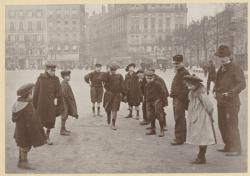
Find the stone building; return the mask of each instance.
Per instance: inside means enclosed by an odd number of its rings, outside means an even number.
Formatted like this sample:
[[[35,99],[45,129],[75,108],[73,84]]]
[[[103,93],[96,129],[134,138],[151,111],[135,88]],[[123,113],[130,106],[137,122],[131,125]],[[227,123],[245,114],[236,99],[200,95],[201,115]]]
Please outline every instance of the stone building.
[[[123,5],[116,4],[114,5],[108,5],[107,9],[103,6],[101,14],[94,14],[88,18],[89,28],[91,29],[90,34],[90,56],[101,60],[108,59],[124,60],[124,58],[128,58],[128,60],[136,60],[141,62],[147,59],[154,60],[163,57],[163,55],[165,48],[159,46],[167,42],[168,37],[175,29],[187,27],[187,8],[186,4],[121,4]]]
[[[28,6],[24,6],[6,6],[6,11],[5,18],[6,16],[5,27],[5,36],[6,36],[5,40],[6,68],[15,68],[17,67],[22,68],[32,68],[41,67],[43,59],[46,57],[47,53],[46,40],[47,40],[46,29],[46,10],[45,6],[34,6],[32,5]]]

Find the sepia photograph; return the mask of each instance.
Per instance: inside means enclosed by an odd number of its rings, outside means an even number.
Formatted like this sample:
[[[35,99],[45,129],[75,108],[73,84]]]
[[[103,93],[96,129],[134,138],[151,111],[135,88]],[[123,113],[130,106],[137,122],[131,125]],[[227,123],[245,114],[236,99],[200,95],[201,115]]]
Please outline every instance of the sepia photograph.
[[[103,4],[35,4],[8,4],[4,6],[5,20],[4,25],[5,71],[4,96],[5,110],[4,123],[5,129],[5,174],[115,174],[204,173],[248,173],[248,3],[241,2],[219,3],[153,3],[135,3],[111,4],[103,2]]]

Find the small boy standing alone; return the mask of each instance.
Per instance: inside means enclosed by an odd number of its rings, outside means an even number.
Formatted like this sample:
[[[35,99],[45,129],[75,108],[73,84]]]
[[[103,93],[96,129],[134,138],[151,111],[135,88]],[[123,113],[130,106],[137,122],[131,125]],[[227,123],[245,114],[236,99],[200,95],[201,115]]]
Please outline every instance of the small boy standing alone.
[[[46,136],[41,124],[40,120],[35,115],[35,111],[32,102],[32,90],[34,86],[34,84],[30,83],[22,86],[17,90],[17,94],[18,98],[12,108],[12,121],[17,124],[16,125],[15,129],[14,136],[16,143],[19,148],[19,156],[18,167],[22,169],[34,169],[32,168],[31,168],[28,162],[28,153],[33,145],[33,147],[38,147],[44,145],[46,142]]]
[[[196,159],[191,163],[196,164],[204,164],[206,163],[206,159],[205,154],[206,154],[207,146],[210,145],[216,144],[216,140],[215,133],[213,125],[213,105],[206,94],[206,90],[202,84],[202,80],[194,75],[187,75],[183,77],[189,91],[189,101],[187,121],[187,136],[186,143],[200,146],[199,147],[199,152]]]
[[[73,92],[69,83],[71,76],[70,78],[71,71],[66,71],[68,70],[60,72],[63,79],[61,83],[62,102],[61,113],[61,127],[60,134],[63,135],[67,136],[70,135],[70,131],[67,130],[65,125],[69,115],[78,119],[78,115],[76,103]]]

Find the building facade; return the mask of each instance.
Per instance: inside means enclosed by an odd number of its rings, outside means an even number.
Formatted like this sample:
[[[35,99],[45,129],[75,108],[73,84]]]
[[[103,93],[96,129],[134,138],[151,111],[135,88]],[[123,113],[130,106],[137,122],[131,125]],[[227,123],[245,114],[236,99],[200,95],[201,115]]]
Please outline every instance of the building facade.
[[[154,60],[163,57],[166,50],[166,48],[162,47],[164,43],[168,42],[168,36],[171,35],[174,30],[178,28],[185,28],[187,24],[187,8],[186,4],[121,4],[123,5],[116,4],[114,5],[108,5],[106,10],[104,6],[101,14],[94,14],[88,18],[89,28],[91,29],[90,34],[90,57],[94,57],[101,60],[114,59],[123,60],[126,58],[134,59],[141,62],[147,59]]]
[[[19,6],[6,6],[6,21],[5,25],[6,37],[6,68],[12,67],[24,69],[29,68],[41,68],[46,61],[55,62],[60,67],[73,67],[78,65],[79,61],[83,59],[85,50],[84,49],[85,45],[83,44],[85,39],[85,9],[84,5],[43,5],[39,6],[27,5],[23,6],[17,5]]]
[[[6,53],[5,51],[6,57],[6,68],[33,68],[40,67],[44,58],[46,57],[47,51],[46,43],[47,39],[46,30],[46,15],[44,6],[7,6],[6,9],[6,15],[5,13],[6,18],[5,29],[6,34],[5,45]]]

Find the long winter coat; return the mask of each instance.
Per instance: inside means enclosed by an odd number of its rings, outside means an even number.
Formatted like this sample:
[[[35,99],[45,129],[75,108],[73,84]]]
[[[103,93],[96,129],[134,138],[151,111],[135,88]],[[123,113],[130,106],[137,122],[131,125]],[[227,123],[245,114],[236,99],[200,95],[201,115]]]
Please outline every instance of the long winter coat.
[[[128,72],[125,76],[125,82],[124,80],[125,87],[124,85],[127,98],[128,104],[130,106],[139,106],[141,101],[142,101],[143,94],[141,90],[141,85],[139,81],[139,79],[135,72],[131,74],[129,73]]]
[[[58,77],[56,76],[50,76],[47,72],[40,74],[40,75],[37,80],[34,91],[33,100],[34,107],[36,110],[37,115],[41,120],[43,126],[47,128],[54,128],[55,122],[56,117],[60,115],[60,105],[61,99],[60,82]],[[54,104],[54,101],[57,97],[57,105]]]
[[[78,118],[78,115],[76,103],[73,92],[70,85],[69,85],[68,81],[63,80],[61,83],[62,102],[61,107],[61,115],[63,118],[67,118],[68,115]]]
[[[206,88],[202,87],[197,90],[193,92],[194,91],[190,91],[188,96],[190,101],[189,103],[187,121],[187,136],[186,143],[197,145],[211,145],[216,143],[215,135],[212,126],[212,122],[210,118],[212,117],[213,113],[213,105],[206,94],[205,93],[205,89]]]
[[[32,146],[37,147],[42,145],[46,143],[46,141],[45,134],[40,121],[35,115],[34,109],[31,100],[23,99],[24,98],[19,98],[17,102],[13,105],[12,110],[12,121],[17,124],[16,125],[14,135],[14,137],[16,141],[17,146],[22,147],[30,147]]]

